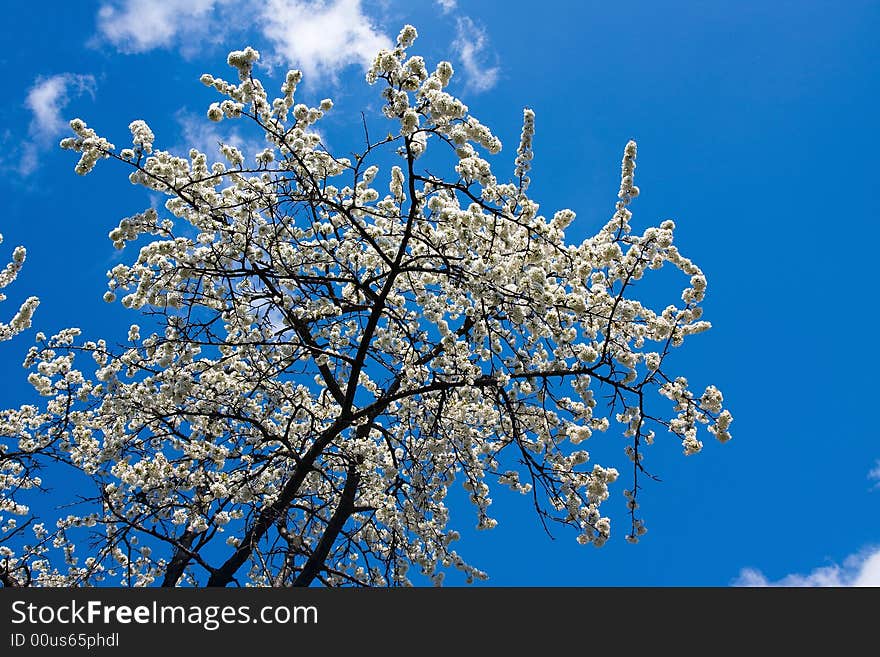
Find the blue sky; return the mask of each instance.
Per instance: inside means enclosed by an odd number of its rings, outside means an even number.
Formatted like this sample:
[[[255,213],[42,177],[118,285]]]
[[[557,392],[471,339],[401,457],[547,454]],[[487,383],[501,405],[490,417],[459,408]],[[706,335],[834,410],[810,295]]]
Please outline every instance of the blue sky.
[[[106,270],[120,258],[105,235],[122,218],[151,204],[148,194],[129,185],[119,167],[101,165],[85,180],[73,174],[74,156],[57,148],[66,120],[78,115],[118,145],[126,142],[128,122],[142,117],[154,128],[159,148],[207,147],[219,137],[245,145],[256,136],[207,123],[203,113],[216,96],[197,82],[203,72],[228,76],[225,53],[250,43],[263,53],[262,77],[279,83],[288,66],[305,70],[304,94],[310,104],[330,95],[337,105],[321,126],[330,147],[345,151],[360,143],[360,110],[378,107],[377,93],[363,82],[364,59],[410,22],[421,31],[415,50],[432,62],[450,58],[457,71],[453,89],[506,143],[497,165],[511,168],[524,105],[537,111],[537,130],[531,192],[546,213],[568,206],[579,214],[568,238],[578,242],[603,224],[613,211],[622,149],[630,137],[640,144],[634,224],[642,228],[673,217],[681,250],[701,266],[709,281],[705,318],[715,325],[676,354],[675,367],[699,389],[710,383],[720,386],[735,418],[730,444],[707,443],[701,455],[685,458],[674,439],[651,448],[649,466],[663,481],[649,484],[641,501],[649,532],[636,547],[624,542],[622,495],[607,507],[618,522],[616,536],[600,550],[580,546],[564,532],[549,540],[525,500],[498,492],[493,510],[500,523],[493,532],[465,532],[459,551],[500,585],[632,585],[825,584],[880,583],[880,454],[875,416],[878,358],[872,335],[878,318],[874,246],[879,238],[877,184],[880,4],[875,1],[591,2],[353,0],[238,2],[226,0],[51,2],[38,12],[29,4],[8,4],[3,37],[4,102],[0,108],[0,191],[4,200],[2,257],[19,243],[28,247],[28,261],[2,308],[5,320],[31,293],[42,297],[34,325],[47,333],[74,324],[90,336],[122,341],[133,314],[102,301]],[[33,331],[0,346],[4,406],[30,399],[20,363]],[[622,442],[609,432],[590,446],[623,466]],[[471,515],[461,514],[460,526],[472,526]]]

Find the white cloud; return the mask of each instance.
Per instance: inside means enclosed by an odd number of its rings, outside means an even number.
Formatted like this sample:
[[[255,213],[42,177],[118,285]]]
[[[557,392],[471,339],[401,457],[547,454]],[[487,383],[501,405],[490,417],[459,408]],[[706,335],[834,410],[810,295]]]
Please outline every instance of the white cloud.
[[[280,61],[289,66],[299,68],[309,76],[319,73],[328,73],[334,80],[339,69],[350,64],[368,65],[379,49],[392,47],[392,41],[379,31],[364,13],[361,0],[264,0],[253,5],[250,15],[232,0],[110,0],[102,5],[98,13],[98,28],[100,35],[123,53],[141,53],[157,48],[180,48],[185,55],[194,52],[206,40],[218,41],[226,30],[254,28],[271,45],[271,51],[264,53],[269,61]]]
[[[761,571],[749,568],[743,569],[734,584],[738,586],[757,587],[779,586],[784,587],[873,587],[880,586],[880,547],[847,557],[842,566],[835,564],[817,568],[807,574],[790,574],[777,581],[770,581]]]
[[[25,103],[32,115],[29,127],[30,140],[23,144],[20,159],[19,170],[24,176],[32,173],[38,166],[39,153],[52,145],[52,141],[67,130],[67,123],[61,112],[72,98],[87,93],[94,95],[95,87],[94,76],[63,73],[44,78],[38,78],[28,92]]]
[[[448,13],[456,9],[457,5],[457,0],[436,0],[436,4],[440,6],[441,9],[444,14]]]
[[[880,488],[880,459],[878,459],[875,464],[874,468],[870,470],[868,474],[868,478],[876,481],[877,483],[874,484],[873,489],[877,489]]]
[[[61,111],[70,100],[69,91],[77,96],[87,92],[93,96],[95,88],[95,78],[91,75],[80,75],[68,73],[64,73],[45,78],[38,78],[27,94],[25,105],[31,110],[33,117],[30,126],[31,136],[53,138],[67,129],[67,124],[61,115]]]
[[[308,76],[318,73],[326,73],[335,80],[338,69],[350,64],[360,64],[366,68],[380,48],[392,48],[390,39],[378,31],[363,11],[360,0],[321,0],[310,2],[299,0],[269,0],[263,7],[259,26],[264,35],[274,46],[275,55],[283,59],[287,64],[300,68]]]
[[[98,31],[120,51],[128,53],[144,52],[155,48],[173,46],[185,36],[204,35],[218,25],[214,9],[230,0],[115,0],[101,6],[98,13]]]
[[[488,45],[488,38],[484,30],[477,26],[469,17],[458,17],[456,29],[457,35],[452,44],[467,77],[466,84],[474,91],[485,91],[493,87],[497,82],[499,71],[497,66],[490,67],[485,64],[486,55],[485,51]]]

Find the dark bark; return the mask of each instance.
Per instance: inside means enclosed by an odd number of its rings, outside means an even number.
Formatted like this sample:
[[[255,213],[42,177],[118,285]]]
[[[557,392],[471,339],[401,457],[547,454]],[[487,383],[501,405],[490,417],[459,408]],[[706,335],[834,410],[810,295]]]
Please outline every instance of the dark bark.
[[[15,578],[11,574],[7,567],[3,566],[0,566],[0,582],[4,587],[9,588],[22,588],[22,584]]]
[[[191,553],[189,549],[196,535],[193,531],[186,530],[178,542],[178,546],[171,561],[167,566],[166,573],[161,586],[164,587],[175,587],[191,559]]]
[[[300,462],[293,475],[287,482],[275,502],[262,511],[233,554],[218,568],[212,573],[207,583],[209,587],[224,587],[232,581],[237,571],[251,555],[254,548],[272,525],[290,506],[314,463],[326,447],[348,423],[347,419],[335,423],[314,443]]]
[[[348,469],[345,485],[338,505],[330,519],[322,536],[303,568],[293,583],[293,586],[308,587],[325,566],[325,562],[344,525],[353,512],[355,507],[354,502],[360,477],[353,463]]]

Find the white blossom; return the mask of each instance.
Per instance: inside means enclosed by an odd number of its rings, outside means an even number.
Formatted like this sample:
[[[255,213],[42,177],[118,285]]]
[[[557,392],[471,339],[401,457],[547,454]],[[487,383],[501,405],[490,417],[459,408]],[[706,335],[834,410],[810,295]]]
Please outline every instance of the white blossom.
[[[18,310],[8,323],[0,322],[0,342],[8,340],[25,330],[31,327],[33,315],[39,303],[39,298],[32,296],[26,299],[20,306]],[[5,288],[15,281],[26,259],[27,252],[23,246],[18,246],[13,250],[12,259],[0,273],[0,291]],[[0,292],[0,302],[5,301],[6,295]],[[3,241],[3,237],[0,233],[0,245]]]

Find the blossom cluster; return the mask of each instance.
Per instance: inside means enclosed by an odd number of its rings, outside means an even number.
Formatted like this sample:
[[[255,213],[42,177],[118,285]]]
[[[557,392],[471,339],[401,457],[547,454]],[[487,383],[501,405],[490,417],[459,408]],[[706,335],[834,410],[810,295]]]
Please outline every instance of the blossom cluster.
[[[39,304],[39,299],[31,295],[22,304],[9,323],[0,322],[0,342],[8,340],[30,327],[34,312]],[[0,273],[0,290],[4,289],[15,281],[26,259],[26,249],[22,246],[18,246],[13,250],[12,259]],[[7,296],[0,291],[0,302],[5,301]],[[0,245],[3,241],[3,237],[0,233]]]

